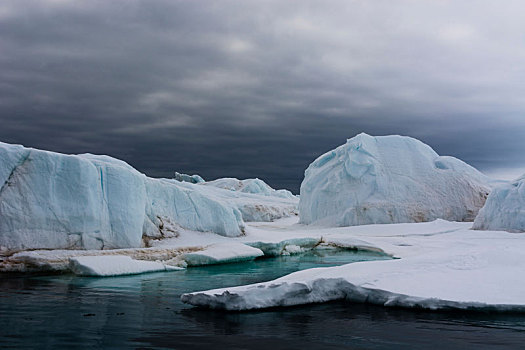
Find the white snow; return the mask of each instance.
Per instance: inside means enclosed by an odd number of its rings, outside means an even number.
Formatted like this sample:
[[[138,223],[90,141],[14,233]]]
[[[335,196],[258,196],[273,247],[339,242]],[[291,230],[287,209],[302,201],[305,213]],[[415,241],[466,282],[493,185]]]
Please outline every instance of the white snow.
[[[311,269],[297,272],[273,281],[250,285],[189,293],[182,296],[182,301],[195,305],[233,310],[241,310],[322,302],[339,299],[384,305],[436,309],[450,308],[463,309],[525,310],[525,280],[522,272],[525,267],[523,252],[525,248],[525,234],[515,234],[499,231],[476,231],[470,229],[471,224],[438,220],[427,223],[374,225],[334,228],[293,225],[267,231],[282,236],[296,236],[300,231],[306,237],[314,237],[321,234],[323,242],[342,245],[368,247],[391,255],[400,259],[353,263],[336,267]]]
[[[307,224],[313,223],[330,226],[344,226],[380,223],[423,222],[439,218],[455,221],[473,221],[478,211],[483,205],[491,187],[491,181],[484,175],[465,163],[453,157],[441,157],[428,146],[414,138],[398,136],[382,136],[374,137],[364,134],[360,134],[341,146],[319,157],[307,169],[301,187],[299,209],[301,222]]]
[[[160,262],[135,260],[128,256],[118,255],[109,255],[107,256],[82,256],[70,258],[69,262],[70,270],[80,276],[96,276],[100,277],[111,276],[137,274],[152,272],[167,271],[182,270],[182,268],[166,265]]]
[[[214,264],[227,263],[252,260],[265,254],[260,249],[254,248],[245,244],[233,242],[224,243],[214,244],[201,250],[184,254],[184,259],[188,266],[198,266]]]
[[[513,182],[495,188],[490,194],[484,206],[480,211],[474,222],[474,229],[485,230],[504,230],[512,232],[525,232],[525,174]]]

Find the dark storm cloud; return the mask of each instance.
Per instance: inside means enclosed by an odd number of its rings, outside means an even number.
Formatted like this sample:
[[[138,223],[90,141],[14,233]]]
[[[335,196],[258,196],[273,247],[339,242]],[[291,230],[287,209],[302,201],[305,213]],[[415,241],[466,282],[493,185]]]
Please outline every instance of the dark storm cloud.
[[[525,120],[525,24],[521,17],[524,7],[521,2],[445,1],[317,1],[265,1],[100,1],[3,1],[0,5],[0,140],[68,153],[105,153],[125,160],[151,176],[170,176],[174,170],[200,174],[206,178],[225,176],[261,177],[276,187],[287,187],[297,191],[305,168],[316,157],[362,131],[372,134],[403,134],[416,137],[434,147],[438,153],[457,156],[482,169],[525,168]]]

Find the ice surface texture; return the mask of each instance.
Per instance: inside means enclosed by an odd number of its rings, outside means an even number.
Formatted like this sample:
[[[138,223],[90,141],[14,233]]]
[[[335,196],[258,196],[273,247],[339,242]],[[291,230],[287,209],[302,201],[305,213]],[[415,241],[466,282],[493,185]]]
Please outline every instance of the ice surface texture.
[[[252,260],[265,254],[260,249],[254,248],[245,244],[234,242],[227,242],[229,243],[215,244],[210,246],[202,250],[185,254],[184,259],[189,266],[198,266],[225,263],[239,262],[241,261]]]
[[[429,146],[413,138],[398,136],[383,136],[373,137],[366,134],[359,134],[343,145],[319,157],[307,169],[301,187],[299,209],[301,222],[307,224],[314,223],[333,226],[347,226],[380,223],[426,222],[439,218],[454,221],[472,221],[484,203],[490,190],[490,180],[471,166],[453,157],[441,157]]]
[[[290,191],[282,189],[276,190],[271,187],[263,181],[257,178],[253,179],[248,179],[240,180],[236,178],[222,178],[214,180],[203,183],[208,186],[212,186],[229,190],[233,191],[237,191],[241,192],[246,193],[258,194],[266,196],[273,196],[282,198],[293,199],[297,198]]]
[[[470,229],[471,224],[437,220],[432,222],[382,225],[368,225],[332,228],[320,228],[314,225],[306,227],[292,226],[280,229],[275,226],[275,234],[284,237],[301,232],[307,233],[323,232],[323,241],[341,246],[357,245],[376,249],[401,259],[360,262],[335,267],[317,268],[299,271],[272,281],[248,285],[188,293],[182,296],[183,301],[197,306],[233,310],[242,310],[325,302],[332,300],[344,299],[355,302],[428,309],[473,309],[511,311],[525,311],[525,280],[522,272],[525,265],[523,254],[525,247],[525,233],[511,233],[500,231],[478,231]]]
[[[210,231],[226,236],[237,236],[241,234],[244,226],[241,213],[236,207],[207,194],[204,187],[182,183],[172,180],[148,178],[124,162],[107,156],[85,155],[66,155],[0,143],[0,247],[4,250],[18,250],[40,248],[58,249],[62,248],[97,249],[140,247],[143,243],[143,236],[158,237],[163,235],[165,226],[171,224],[198,231]]]
[[[189,175],[176,172],[175,171],[174,178],[174,179],[181,182],[198,183],[204,183],[205,181],[202,177],[196,174],[194,175]]]
[[[511,183],[500,186],[494,189],[489,196],[484,207],[480,211],[474,222],[474,229],[487,230],[504,230],[512,232],[525,232],[525,175]]]
[[[71,271],[80,276],[95,276],[99,277],[138,274],[152,272],[181,270],[182,268],[166,265],[160,262],[136,260],[128,256],[118,255],[113,255],[111,256],[82,256],[71,258],[69,264]]]

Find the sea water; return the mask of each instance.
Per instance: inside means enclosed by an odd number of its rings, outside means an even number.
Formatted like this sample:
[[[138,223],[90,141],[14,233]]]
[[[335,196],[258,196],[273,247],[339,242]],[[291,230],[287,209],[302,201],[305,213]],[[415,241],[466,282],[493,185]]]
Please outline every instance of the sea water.
[[[297,255],[258,259],[250,262],[193,268],[181,271],[106,278],[76,277],[71,275],[49,276],[0,276],[0,348],[67,349],[83,348],[194,349],[426,349],[448,348],[446,350],[471,348],[482,349],[521,348],[525,343],[525,316],[516,314],[430,312],[414,310],[390,309],[376,306],[353,304],[342,301],[323,304],[249,312],[228,312],[199,309],[182,303],[179,296],[186,292],[267,281],[295,271],[313,267],[338,265],[360,261],[386,259],[382,255],[344,250],[312,251]]]

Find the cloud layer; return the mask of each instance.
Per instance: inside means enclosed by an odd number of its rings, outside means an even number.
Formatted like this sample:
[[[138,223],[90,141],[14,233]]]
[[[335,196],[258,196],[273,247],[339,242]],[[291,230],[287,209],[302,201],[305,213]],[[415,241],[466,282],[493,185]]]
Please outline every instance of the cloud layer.
[[[525,22],[521,19],[525,8],[522,1],[328,1],[88,1],[13,1],[0,3],[0,140],[68,153],[105,153],[125,160],[151,176],[170,176],[175,171],[201,174],[205,178],[228,176],[265,178],[271,185],[297,191],[305,168],[314,158],[362,131],[372,134],[403,134],[417,137],[435,148],[440,154],[456,156],[484,170],[525,167]]]

